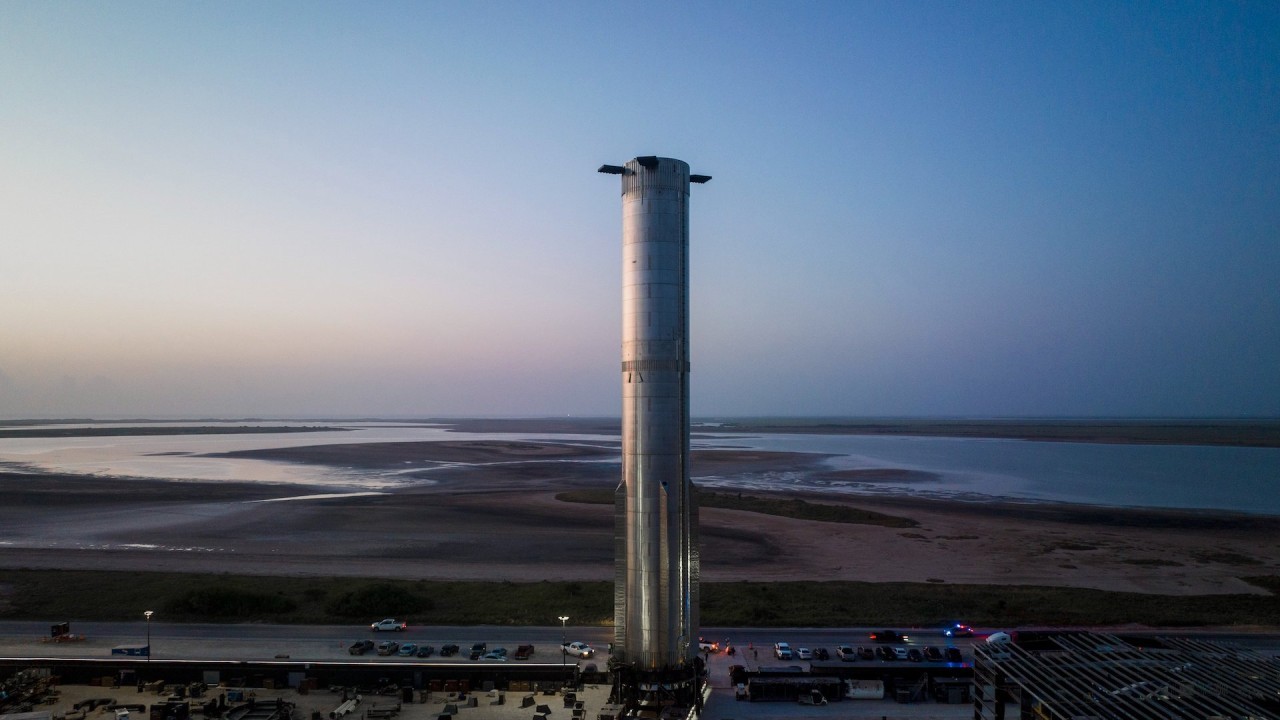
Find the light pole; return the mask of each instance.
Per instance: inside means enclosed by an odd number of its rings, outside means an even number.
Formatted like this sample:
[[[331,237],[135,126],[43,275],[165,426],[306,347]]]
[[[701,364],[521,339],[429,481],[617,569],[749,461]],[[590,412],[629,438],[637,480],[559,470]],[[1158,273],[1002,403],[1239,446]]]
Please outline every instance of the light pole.
[[[569,618],[568,616],[559,616],[558,618],[562,624],[562,675],[565,671],[567,651],[567,647],[566,646],[567,642],[565,624]]]
[[[148,670],[151,659],[151,633],[150,629],[151,619],[155,611],[147,610],[143,613],[146,619],[147,637],[146,647],[147,653],[147,662]],[[148,679],[150,678],[150,674],[148,671]]]

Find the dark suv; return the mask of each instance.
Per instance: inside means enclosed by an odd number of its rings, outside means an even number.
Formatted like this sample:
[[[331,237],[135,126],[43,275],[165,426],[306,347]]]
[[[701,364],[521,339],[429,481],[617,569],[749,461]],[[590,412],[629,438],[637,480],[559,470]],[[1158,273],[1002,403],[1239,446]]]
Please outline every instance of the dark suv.
[[[375,645],[372,640],[360,640],[353,643],[349,648],[349,654],[354,655],[362,655],[374,649]]]
[[[487,652],[487,643],[481,642],[472,645],[470,652],[470,660],[477,660]]]
[[[904,642],[908,639],[905,635],[896,631],[888,629],[871,633],[870,638],[873,642],[880,643],[899,643]]]

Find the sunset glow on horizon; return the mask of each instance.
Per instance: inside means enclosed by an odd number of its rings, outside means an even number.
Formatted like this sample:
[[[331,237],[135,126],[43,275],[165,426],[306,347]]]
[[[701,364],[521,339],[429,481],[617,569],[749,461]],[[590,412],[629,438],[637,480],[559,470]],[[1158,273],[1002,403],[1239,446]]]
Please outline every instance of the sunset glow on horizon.
[[[691,198],[692,408],[694,415],[1280,416],[1280,7],[1272,3],[1069,5],[887,3],[601,4],[15,2],[0,8],[0,417],[277,417],[618,414],[622,227],[617,182],[594,169],[648,153],[677,158],[716,178]]]

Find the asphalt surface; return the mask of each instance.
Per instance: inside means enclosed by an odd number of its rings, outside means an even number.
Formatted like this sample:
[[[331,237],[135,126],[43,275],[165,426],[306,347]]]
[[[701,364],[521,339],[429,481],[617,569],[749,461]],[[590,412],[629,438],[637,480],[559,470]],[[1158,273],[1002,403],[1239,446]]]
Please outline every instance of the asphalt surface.
[[[518,645],[532,644],[539,650],[534,659],[542,662],[559,661],[561,640],[589,642],[603,656],[612,640],[612,628],[568,626],[562,631],[561,627],[455,626],[410,625],[404,632],[373,632],[365,625],[176,624],[152,621],[149,629],[154,659],[216,659],[259,660],[287,656],[292,659],[376,662],[389,660],[375,655],[351,656],[347,650],[354,641],[365,639],[429,644],[437,648],[449,642],[466,649],[474,642],[486,642],[490,648],[504,647],[513,652]],[[148,623],[144,622],[71,623],[71,632],[85,640],[50,643],[50,622],[10,621],[0,623],[0,657],[105,657],[115,646],[147,644]],[[705,628],[704,637],[722,643],[728,639],[738,651],[739,662],[755,649],[760,663],[771,662],[774,642],[787,641],[792,647],[827,648],[832,654],[839,644],[874,646],[868,635],[879,628]],[[1124,630],[1115,632],[1187,636],[1234,644],[1275,655],[1280,653],[1280,635],[1224,631]],[[995,630],[991,628],[976,628],[977,637],[949,640],[937,629],[896,628],[909,636],[908,647],[958,645],[969,659],[969,646]],[[434,656],[426,662],[457,661]],[[605,662],[598,656],[589,661]]]
[[[612,639],[611,628],[569,626],[562,631],[560,627],[458,626],[412,625],[403,632],[374,632],[367,627],[248,624],[171,624],[152,621],[149,630],[154,659],[228,659],[247,660],[270,659],[287,654],[290,659],[376,661],[387,659],[375,655],[351,656],[347,651],[354,641],[365,639],[428,644],[438,648],[447,642],[467,648],[474,642],[486,642],[490,648],[505,647],[512,652],[521,644],[534,644],[538,660],[558,659],[561,640],[588,642],[603,655]],[[66,642],[50,642],[50,622],[0,622],[0,655],[12,657],[98,657],[108,655],[114,646],[147,644],[147,622],[71,623],[71,633],[85,639]],[[759,652],[761,661],[771,658],[773,643],[786,640],[794,647],[827,647],[832,653],[838,644],[869,645],[868,628],[812,629],[709,628],[704,631],[707,638],[723,644],[727,639],[745,655],[751,647]],[[910,632],[912,645],[948,645],[938,630]],[[961,638],[955,643],[965,648],[970,641]],[[456,658],[443,660],[433,656],[427,662],[445,662]]]
[[[410,626],[407,631],[374,633],[365,626],[307,626],[252,624],[175,624],[152,622],[149,630],[156,659],[264,660],[287,656],[294,660],[338,660],[364,663],[405,662],[407,658],[348,655],[347,649],[355,640],[368,639],[432,644],[455,643],[463,648],[480,641],[512,650],[520,644],[533,644],[541,650],[531,662],[560,662],[561,627],[456,626]],[[841,701],[822,708],[775,702],[737,702],[728,672],[729,665],[804,665],[803,661],[777,661],[772,654],[773,642],[785,641],[797,647],[834,649],[841,644],[872,646],[868,633],[885,628],[706,628],[703,636],[721,642],[728,638],[739,652],[731,656],[721,652],[708,657],[710,688],[703,720],[742,720],[746,718],[786,718],[790,720],[814,720],[832,718],[882,718],[911,720],[972,718],[972,705],[925,702],[904,705],[888,700]],[[105,658],[116,645],[145,645],[148,628],[145,622],[105,623],[72,623],[71,632],[86,639],[67,642],[49,642],[50,622],[0,622],[0,656],[12,658]],[[1243,646],[1280,656],[1280,634],[1217,631],[1177,632],[1162,630],[1144,634],[1191,636]],[[588,642],[604,653],[612,634],[610,628],[569,626],[563,630],[563,638]],[[948,645],[939,629],[899,629],[910,636],[907,646]],[[439,698],[407,708],[400,720],[431,720],[442,707]],[[471,711],[476,718],[524,717],[528,711],[509,706],[501,708],[487,707]],[[607,688],[591,686],[583,694],[593,717],[607,695]],[[977,637],[955,640],[968,661],[972,656],[968,648],[994,629],[978,628]],[[413,662],[475,664],[465,658],[431,658]],[[314,694],[310,702],[327,703],[334,699]],[[296,691],[283,691],[285,699],[298,700]],[[604,663],[602,656],[584,662]],[[102,694],[96,687],[85,692]],[[1116,632],[1135,633],[1133,628]]]
[[[373,632],[366,626],[301,626],[254,624],[174,624],[151,622],[150,629],[154,659],[267,660],[287,655],[293,660],[337,660],[372,664],[410,661],[406,658],[367,655],[354,657],[346,652],[351,643],[362,639],[425,643],[438,647],[447,642],[465,647],[480,641],[510,649],[529,642],[542,650],[530,662],[561,662],[562,656],[558,649],[562,638],[589,642],[603,654],[612,638],[611,628],[573,627],[543,627],[471,626],[467,627],[411,625],[405,632]],[[889,700],[841,702],[818,708],[783,702],[746,703],[736,700],[728,666],[741,663],[750,667],[781,663],[772,656],[773,643],[784,639],[795,647],[828,647],[832,652],[839,643],[869,645],[866,629],[751,629],[709,628],[705,637],[721,642],[729,638],[739,651],[732,655],[721,652],[707,656],[710,686],[702,720],[741,720],[745,718],[787,718],[791,720],[863,717],[872,718],[955,719],[971,716],[971,706],[928,703],[902,705]],[[56,643],[48,640],[51,622],[0,622],[0,656],[38,659],[44,657],[107,658],[115,645],[145,645],[148,631],[147,622],[105,623],[72,623],[70,631],[86,639]],[[528,717],[528,711],[512,706],[498,708],[488,706],[466,711],[476,718]],[[400,720],[431,720],[442,707],[438,698],[421,706],[407,706]],[[593,718],[607,698],[608,687],[588,686],[582,695]],[[413,662],[468,665],[496,662],[434,657]],[[332,699],[312,693],[305,701],[322,703],[315,708],[327,713]],[[941,634],[936,630],[920,644],[943,644]],[[290,702],[300,699],[294,691],[286,691],[281,695]],[[90,688],[80,694],[103,695],[102,690]],[[604,665],[603,657],[583,661]],[[806,664],[795,659],[784,664]]]

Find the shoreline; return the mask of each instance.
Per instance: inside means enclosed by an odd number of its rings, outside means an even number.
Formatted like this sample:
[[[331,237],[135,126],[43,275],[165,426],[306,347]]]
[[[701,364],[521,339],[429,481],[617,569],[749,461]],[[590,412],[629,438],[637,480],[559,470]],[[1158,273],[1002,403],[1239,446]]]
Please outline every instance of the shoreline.
[[[714,447],[693,450],[691,458],[692,481],[704,489],[725,492],[775,493],[824,496],[844,502],[934,501],[972,505],[1063,506],[1130,512],[1238,515],[1245,518],[1280,518],[1280,512],[1224,507],[1186,507],[1097,502],[1091,503],[984,493],[967,490],[933,489],[930,485],[945,479],[933,471],[888,467],[834,470],[824,464],[834,453],[762,450],[746,448]],[[316,445],[208,454],[203,457],[247,458],[295,464],[391,471],[408,478],[438,480],[452,490],[466,491],[468,480],[493,485],[499,478],[511,481],[564,478],[574,487],[591,480],[616,485],[619,449],[616,441],[581,444],[518,440],[461,440],[453,441],[417,441]],[[783,490],[776,487],[758,488],[740,480],[782,473],[805,473],[812,482]],[[724,483],[726,477],[740,481]]]
[[[301,577],[312,576],[530,582],[549,581],[610,581],[613,576],[613,506],[563,502],[557,493],[582,490],[609,493],[618,483],[617,441],[469,439],[461,432],[456,440],[349,443],[246,450],[208,455],[282,462],[301,468],[351,468],[408,479],[374,494],[346,494],[367,489],[352,485],[147,479],[35,472],[14,464],[0,465],[0,569],[92,569]],[[1178,596],[1269,595],[1245,577],[1280,576],[1280,516],[1223,511],[1116,507],[1009,499],[968,499],[826,492],[812,486],[783,491],[730,488],[708,481],[706,491],[847,507],[908,519],[914,527],[892,527],[767,514],[740,507],[702,507],[699,512],[701,576],[705,582],[781,583],[820,580],[948,585],[1047,586]],[[797,473],[871,486],[896,483],[928,488],[931,474],[896,467],[836,471],[823,463],[831,455],[719,447],[693,451],[694,484],[701,478],[765,479]]]
[[[603,581],[612,578],[612,507],[557,501],[557,492],[578,489],[611,490],[616,470],[593,463],[535,463],[449,470],[438,485],[391,488],[382,494],[261,502],[334,490],[305,485],[149,480],[0,473],[0,568],[96,569],[304,576],[391,577],[428,580]],[[971,503],[932,499],[744,491],[744,495],[847,506],[915,520],[917,528],[898,528],[798,519],[709,506],[699,510],[704,582],[789,582],[822,579],[886,583],[983,584],[1084,588],[1168,595],[1267,594],[1242,577],[1280,575],[1280,518],[1213,511],[1132,510],[1049,503]]]
[[[1190,445],[1280,448],[1280,418],[1198,418],[1176,419],[1082,418],[1019,418],[997,419],[933,418],[763,418],[692,418],[691,431],[696,437],[717,434],[803,434],[936,437],[1003,439],[1043,442],[1068,442],[1114,444]],[[620,421],[614,418],[436,418],[422,421],[449,427],[453,432],[474,433],[574,433],[618,435],[621,430]]]

